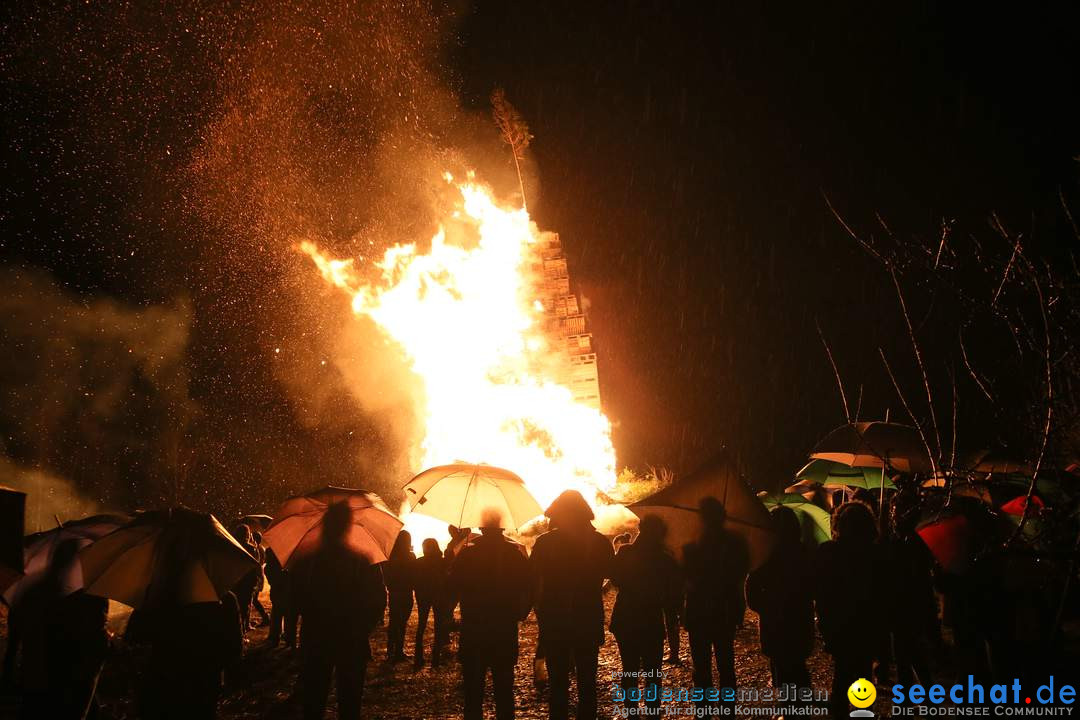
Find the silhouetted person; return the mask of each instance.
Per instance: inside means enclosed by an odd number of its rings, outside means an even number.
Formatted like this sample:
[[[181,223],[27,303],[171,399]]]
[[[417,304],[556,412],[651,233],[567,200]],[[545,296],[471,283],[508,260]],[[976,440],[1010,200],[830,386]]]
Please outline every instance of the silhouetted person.
[[[814,640],[813,585],[813,569],[810,551],[802,542],[800,524],[794,510],[780,505],[770,512],[776,543],[768,560],[747,578],[746,595],[749,607],[759,615],[761,652],[769,659],[773,687],[778,690],[789,683],[801,688],[811,688],[811,683],[806,661],[812,652]]]
[[[647,514],[641,521],[639,534],[635,542],[622,546],[616,554],[612,572],[612,582],[619,588],[609,626],[617,641],[623,673],[622,685],[627,705],[635,707],[639,704],[639,673],[644,673],[646,706],[660,710],[661,674],[665,629],[664,608],[672,604],[672,596],[680,597],[681,580],[678,566],[664,545],[667,529],[662,519]]]
[[[892,507],[893,535],[886,544],[886,561],[890,578],[890,592],[886,594],[888,609],[887,613],[898,682],[908,687],[917,682],[927,686],[931,684],[928,656],[931,650],[940,647],[940,624],[933,577],[935,561],[927,546],[915,532],[918,516],[918,508],[913,499],[909,501],[902,495],[896,498]]]
[[[269,625],[270,621],[270,617],[261,601],[260,596],[266,583],[265,574],[266,550],[262,545],[262,533],[256,530],[251,532],[252,540],[252,548],[254,551],[254,556],[258,562],[259,566],[259,570],[257,579],[252,597],[252,606],[259,616],[262,624]]]
[[[417,668],[424,666],[424,638],[429,615],[433,617],[434,633],[432,652],[432,665],[437,668],[441,662],[441,654],[447,644],[448,632],[446,612],[447,602],[447,584],[448,564],[434,538],[428,538],[423,541],[423,555],[415,561],[414,589],[418,612],[418,620],[415,638],[414,655],[414,663]]]
[[[243,641],[239,609],[234,595],[227,593],[221,601],[177,605],[169,600],[178,596],[175,588],[152,588],[151,593],[158,600],[151,606],[132,614],[125,637],[132,643],[149,645],[149,655],[143,675],[139,703],[141,717],[147,720],[208,720],[216,717],[225,672],[239,661],[242,653]],[[187,573],[168,573],[166,582],[179,582]]]
[[[833,657],[834,669],[830,709],[833,718],[845,717],[848,712],[847,689],[857,678],[871,678],[874,657],[883,636],[881,615],[885,589],[882,584],[883,558],[877,540],[878,532],[874,515],[868,506],[860,502],[849,502],[837,507],[833,519],[834,539],[819,546],[817,554],[816,604],[819,626],[826,649]]]
[[[335,503],[328,508],[324,517],[320,546],[310,555],[300,559],[291,571],[295,598],[302,618],[300,688],[305,720],[317,720],[323,717],[332,679],[335,679],[339,719],[354,720],[360,717],[366,668],[371,656],[369,636],[381,619],[386,606],[386,592],[380,568],[349,548],[345,541],[351,522],[351,510],[346,503]]]
[[[684,572],[686,596],[684,622],[688,632],[693,664],[693,679],[696,687],[709,688],[714,687],[712,663],[715,658],[719,688],[735,688],[734,640],[736,631],[743,621],[745,606],[743,591],[748,568],[748,555],[746,545],[741,538],[725,529],[726,511],[716,498],[706,497],[701,500],[699,507],[703,529],[701,539],[684,548]]]
[[[82,590],[65,595],[65,576],[71,571],[80,547],[77,540],[69,539],[60,542],[53,551],[46,574],[20,596],[18,603],[24,618],[16,618],[17,638],[22,640],[23,678],[22,716],[80,720],[96,709],[95,690],[108,647],[106,627],[108,604],[106,599],[86,595]]]
[[[270,595],[271,607],[268,643],[271,647],[276,647],[283,637],[286,647],[295,647],[297,628],[297,614],[294,603],[291,598],[291,577],[289,571],[283,568],[272,548],[266,551],[265,575],[270,585]]]
[[[604,580],[611,576],[614,555],[611,543],[592,527],[593,512],[578,491],[566,490],[554,501],[544,514],[550,519],[552,529],[537,538],[531,560],[538,593],[536,607],[541,644],[544,649],[549,677],[549,712],[552,720],[564,720],[568,717],[570,672],[572,665],[576,670],[578,698],[577,720],[594,720],[597,712],[597,668],[599,647],[604,641],[604,613],[602,594]]]
[[[260,567],[254,567],[243,576],[232,589],[237,601],[240,610],[242,627],[245,634],[249,628],[251,606],[259,583],[261,579],[262,571]],[[245,524],[241,523],[234,527],[231,534],[244,549],[254,558],[258,559],[258,552],[254,545],[250,528]]]
[[[529,612],[531,582],[528,563],[519,546],[502,536],[499,513],[484,512],[480,538],[461,549],[452,566],[450,578],[451,590],[460,601],[462,618],[459,656],[462,662],[464,694],[464,720],[479,720],[482,716],[484,685],[487,673],[491,672],[497,720],[511,720],[514,716],[514,669],[518,653],[518,624]]]
[[[397,537],[388,560],[384,566],[384,575],[389,597],[389,615],[387,649],[388,659],[393,662],[407,660],[404,650],[407,623],[413,607],[413,588],[416,557],[412,549],[411,533],[402,529]]]
[[[672,593],[673,602],[664,608],[665,630],[668,652],[665,662],[671,664],[681,664],[679,655],[681,643],[680,624],[680,618],[683,602],[683,594],[681,590],[676,593]]]

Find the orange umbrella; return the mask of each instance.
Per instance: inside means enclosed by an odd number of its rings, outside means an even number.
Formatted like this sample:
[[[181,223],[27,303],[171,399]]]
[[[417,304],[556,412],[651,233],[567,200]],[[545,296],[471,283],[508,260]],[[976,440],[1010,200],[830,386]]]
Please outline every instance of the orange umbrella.
[[[373,564],[386,561],[403,524],[401,520],[387,508],[378,495],[364,490],[334,487],[327,487],[310,493],[290,498],[276,512],[274,521],[263,535],[263,542],[270,547],[284,566],[290,565],[297,559],[311,553],[320,546],[324,515],[331,505],[343,503],[350,507],[351,523],[346,539],[347,546]]]

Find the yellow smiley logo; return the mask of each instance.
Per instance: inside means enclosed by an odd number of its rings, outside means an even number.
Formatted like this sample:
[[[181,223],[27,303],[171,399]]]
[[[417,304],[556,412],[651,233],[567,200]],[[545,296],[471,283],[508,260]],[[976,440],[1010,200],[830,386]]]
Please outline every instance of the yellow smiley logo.
[[[876,687],[870,682],[864,678],[860,678],[852,683],[848,690],[847,695],[850,702],[854,707],[862,709],[873,705],[876,699]]]

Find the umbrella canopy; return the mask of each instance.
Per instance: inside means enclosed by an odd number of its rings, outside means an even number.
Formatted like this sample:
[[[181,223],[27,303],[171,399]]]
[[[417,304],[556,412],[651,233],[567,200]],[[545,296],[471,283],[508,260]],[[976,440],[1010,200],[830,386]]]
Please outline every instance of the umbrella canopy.
[[[9,488],[0,486],[0,591],[5,589],[23,575],[23,545],[25,501],[25,493]]]
[[[831,539],[831,520],[829,512],[809,501],[801,495],[795,494],[772,494],[765,492],[759,492],[758,497],[767,509],[782,506],[790,508],[797,516],[803,531],[803,541],[809,543],[820,544]]]
[[[832,431],[817,444],[810,456],[815,459],[830,460],[851,467],[881,468],[886,462],[891,469],[903,473],[926,473],[931,471],[932,464],[916,428],[895,423],[875,422],[859,422],[840,426]]]
[[[1019,459],[1003,450],[997,449],[983,449],[965,456],[961,459],[960,464],[962,468],[981,475],[995,475],[999,476],[1016,475],[1030,477],[1034,470],[1034,465],[1030,462]]]
[[[886,489],[895,489],[893,479],[886,475],[882,467],[855,467],[831,460],[813,459],[795,474],[800,482],[790,487],[786,492],[797,492],[804,491],[805,483],[821,485],[827,488],[837,488],[848,487],[879,490],[884,479]]]
[[[942,517],[922,524],[915,530],[941,566],[946,570],[953,573],[964,573],[969,569],[971,556],[972,530],[967,517],[959,514]]]
[[[68,522],[56,528],[27,536],[24,543],[25,577],[15,583],[4,592],[3,598],[9,605],[13,604],[24,591],[40,580],[51,570],[55,570],[59,583],[59,591],[62,597],[82,588],[84,584],[81,563],[73,558],[66,567],[52,568],[57,548],[64,542],[72,541],[81,549],[130,522],[131,516],[115,514],[103,514]]]
[[[247,525],[253,529],[264,530],[272,524],[273,520],[271,516],[263,514],[249,514],[241,517],[240,522]]]
[[[702,525],[698,508],[702,499],[709,497],[719,500],[724,506],[726,513],[725,526],[727,530],[743,538],[747,545],[751,569],[755,569],[765,562],[772,548],[774,540],[767,511],[722,455],[711,461],[695,472],[650,496],[628,507],[640,517],[651,514],[662,518],[668,526],[667,543],[671,549],[681,556],[683,547],[700,536]]]
[[[214,516],[178,508],[139,513],[132,521],[89,545],[79,553],[85,590],[88,594],[112,599],[136,608],[164,605],[218,601],[247,573],[258,567],[257,561],[235,541]]]
[[[1023,516],[1028,506],[1028,500],[1026,495],[1020,495],[1001,505],[1000,510],[1005,513],[1016,516]],[[1028,514],[1031,516],[1038,516],[1046,505],[1038,495],[1032,495],[1031,500],[1031,509]]]
[[[324,516],[331,505],[345,503],[350,509],[351,523],[345,539],[348,547],[372,563],[385,562],[404,523],[387,508],[379,496],[366,490],[332,487],[326,488],[288,499],[278,510],[274,521],[263,535],[263,542],[270,547],[283,565],[287,566],[320,547]]]
[[[502,528],[516,529],[543,513],[541,506],[526,488],[522,479],[509,470],[487,465],[452,464],[433,467],[413,477],[404,487],[406,498],[413,512],[429,516],[458,527],[479,527],[485,509],[494,508],[502,514]]]

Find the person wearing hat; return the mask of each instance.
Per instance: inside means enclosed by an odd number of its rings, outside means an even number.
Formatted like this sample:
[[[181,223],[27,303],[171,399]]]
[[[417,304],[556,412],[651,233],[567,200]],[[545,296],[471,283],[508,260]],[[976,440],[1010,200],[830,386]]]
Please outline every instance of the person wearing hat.
[[[464,720],[481,720],[483,713],[484,686],[487,672],[491,671],[497,720],[511,720],[514,716],[514,670],[518,654],[518,623],[525,618],[531,607],[531,582],[528,563],[519,545],[503,536],[504,517],[497,509],[489,508],[482,513],[481,536],[460,550],[452,566],[449,582],[452,593],[461,603],[461,627],[459,653],[463,668]]]
[[[536,606],[541,644],[545,649],[549,678],[549,715],[552,720],[565,720],[569,714],[570,666],[576,668],[578,699],[576,717],[580,720],[597,718],[597,673],[599,649],[605,638],[602,594],[604,581],[612,575],[614,553],[611,543],[592,527],[593,512],[579,492],[567,489],[545,511],[552,529],[537,538],[531,558],[538,593]]]

